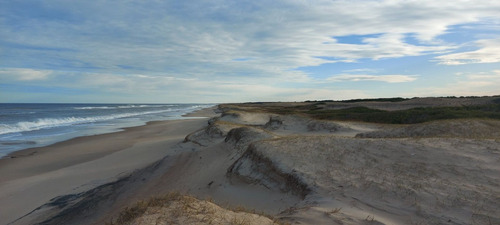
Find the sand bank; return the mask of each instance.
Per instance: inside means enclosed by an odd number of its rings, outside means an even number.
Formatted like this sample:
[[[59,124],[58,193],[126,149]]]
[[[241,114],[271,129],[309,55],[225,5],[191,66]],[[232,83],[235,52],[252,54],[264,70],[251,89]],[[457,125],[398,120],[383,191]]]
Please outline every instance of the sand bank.
[[[108,146],[94,154],[78,154],[71,160],[65,151],[47,151],[45,160],[58,159],[41,166],[27,159],[44,156],[28,151],[19,154],[29,155],[8,160],[26,160],[26,165],[0,162],[7,174],[0,184],[0,207],[12,207],[4,215],[14,219],[30,213],[13,224],[101,224],[114,220],[129,207],[152,197],[167,196],[174,191],[193,196],[200,200],[174,201],[148,208],[141,214],[134,215],[126,224],[166,224],[175,216],[173,224],[180,224],[184,221],[197,221],[201,224],[207,224],[211,221],[239,221],[244,218],[260,218],[264,221],[306,224],[500,224],[500,163],[500,140],[496,134],[500,133],[499,120],[481,119],[466,119],[435,121],[418,124],[396,125],[346,121],[316,120],[303,114],[275,114],[262,109],[266,103],[223,105],[219,106],[220,116],[209,119],[159,122],[113,134],[95,136],[80,142],[76,139],[65,148],[97,149],[101,146]],[[266,104],[279,113],[285,105],[295,107],[297,103]],[[235,217],[235,210],[251,213]],[[176,204],[191,210],[177,210]],[[17,213],[15,208],[25,210]],[[401,107],[395,103],[390,107]]]
[[[179,120],[151,122],[143,126],[127,128],[120,132],[76,138],[45,147],[29,149],[15,152],[0,160],[0,224],[30,224],[28,217],[24,217],[37,208],[58,196],[79,193],[116,180],[136,170],[144,167],[164,157],[172,147],[182,141],[186,135],[206,125],[208,117],[215,115],[211,110],[205,111],[192,114],[200,118]]]

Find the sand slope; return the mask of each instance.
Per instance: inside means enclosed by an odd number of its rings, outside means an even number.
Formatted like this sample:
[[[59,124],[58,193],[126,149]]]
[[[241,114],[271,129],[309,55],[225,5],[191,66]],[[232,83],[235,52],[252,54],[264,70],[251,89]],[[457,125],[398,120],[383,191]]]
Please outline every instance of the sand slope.
[[[500,224],[500,140],[498,136],[498,120],[449,120],[402,126],[350,122],[320,121],[297,115],[278,115],[260,112],[245,105],[220,105],[221,116],[206,120],[178,122],[183,126],[192,124],[175,132],[154,136],[155,132],[142,135],[131,147],[124,147],[110,155],[131,151],[127,157],[118,157],[113,165],[122,165],[128,159],[151,158],[129,168],[136,168],[124,172],[121,177],[101,182],[88,188],[58,193],[53,200],[47,197],[32,205],[40,208],[14,224],[102,224],[117,218],[126,208],[151,197],[166,195],[175,191],[209,201],[189,199],[190,204],[178,203],[148,208],[145,213],[135,217],[134,224],[166,223],[170,221],[209,224],[205,218],[213,213],[201,214],[198,209],[202,208],[219,215],[218,224],[245,218],[260,218],[259,214],[268,214],[272,218],[261,218],[263,223],[275,220],[293,224]],[[104,172],[110,167],[101,164],[69,172],[67,176],[94,168]],[[32,172],[24,174],[23,184],[40,176],[45,179],[48,172],[28,177]],[[263,213],[239,214],[231,209],[241,207]],[[0,184],[2,194],[11,183],[22,179],[10,178]],[[33,196],[23,198],[19,192],[11,191],[19,199],[26,201]],[[179,214],[177,206],[192,208]],[[179,133],[169,143],[163,139]],[[68,179],[60,179],[53,186],[63,184]],[[146,148],[159,154],[144,154]],[[95,181],[99,176],[81,178]],[[0,200],[7,199],[8,193],[0,196]],[[179,139],[180,134],[190,129],[183,136]]]
[[[203,126],[207,119],[189,120],[154,122],[146,126],[130,128],[123,132],[77,138],[46,147],[31,149],[14,153],[8,158],[0,159],[0,224],[32,224],[31,219],[37,216],[40,211],[35,209],[50,201],[57,201],[58,196],[72,195],[84,192],[126,176],[135,170],[142,168],[168,155],[169,149],[182,141],[186,134]]]
[[[233,111],[212,122],[207,128],[189,136],[186,142],[211,144],[206,140],[215,140],[210,134],[217,133],[220,142],[224,136],[224,146],[238,158],[227,168],[225,181],[220,180],[226,185],[238,183],[261,186],[279,193],[287,193],[300,199],[288,208],[274,215],[282,221],[297,224],[495,224],[500,222],[499,212],[500,192],[500,142],[495,134],[498,130],[497,121],[483,120],[451,120],[404,126],[378,125],[346,122],[316,121],[298,116],[282,116],[258,113],[254,115],[247,112],[238,113]],[[378,135],[378,139],[366,138],[367,134]],[[214,199],[223,198],[224,192]],[[257,205],[247,204],[251,209]],[[267,199],[258,198],[271,204]],[[269,213],[269,209],[260,208]]]
[[[446,137],[450,137],[472,139],[486,139],[484,138],[494,139],[500,137],[500,121],[496,120],[480,119],[458,119],[456,120],[450,120],[434,121],[421,124],[405,125],[394,126],[386,129],[358,134],[357,137],[370,138],[399,138],[412,137],[416,138],[420,137],[425,138]]]

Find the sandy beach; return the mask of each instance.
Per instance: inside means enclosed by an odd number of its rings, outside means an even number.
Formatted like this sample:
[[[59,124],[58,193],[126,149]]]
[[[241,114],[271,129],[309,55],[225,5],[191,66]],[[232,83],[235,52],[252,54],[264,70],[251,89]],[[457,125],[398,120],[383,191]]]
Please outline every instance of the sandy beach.
[[[46,147],[17,152],[0,161],[0,224],[264,224],[500,224],[500,138],[500,121],[495,119],[469,118],[440,120],[411,124],[393,124],[371,123],[359,121],[313,119],[305,113],[310,109],[319,110],[364,105],[357,103],[267,103],[219,105],[215,113],[214,108],[191,114],[195,119],[155,122],[140,127],[128,128],[121,132],[78,138]],[[400,103],[372,102],[365,104],[371,107],[395,110],[416,107],[439,107],[445,105],[474,105],[499,101],[497,97],[473,101],[469,99],[418,99]],[[290,109],[307,109],[297,113]]]
[[[186,135],[204,126],[207,122],[208,118],[214,115],[210,110],[187,115],[197,119],[191,119],[187,116],[185,120],[151,122],[143,126],[127,128],[120,132],[76,138],[45,147],[29,149],[15,152],[0,160],[0,212],[0,224],[32,224],[31,219],[39,213],[36,209],[56,197],[84,192],[106,183],[115,181],[168,155],[171,148],[183,140]]]
[[[0,0],[0,225],[500,225],[500,0],[461,1],[375,0],[188,1],[163,0],[143,1]]]

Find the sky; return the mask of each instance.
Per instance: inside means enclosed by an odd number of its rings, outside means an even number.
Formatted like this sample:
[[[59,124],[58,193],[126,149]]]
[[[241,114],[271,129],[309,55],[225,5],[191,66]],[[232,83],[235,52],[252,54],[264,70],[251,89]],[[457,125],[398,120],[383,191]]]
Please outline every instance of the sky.
[[[372,0],[287,0],[237,0],[186,1],[170,0],[1,0],[0,5],[0,102],[65,103],[211,103],[275,101],[336,100],[361,98],[500,95],[500,1],[482,0]]]

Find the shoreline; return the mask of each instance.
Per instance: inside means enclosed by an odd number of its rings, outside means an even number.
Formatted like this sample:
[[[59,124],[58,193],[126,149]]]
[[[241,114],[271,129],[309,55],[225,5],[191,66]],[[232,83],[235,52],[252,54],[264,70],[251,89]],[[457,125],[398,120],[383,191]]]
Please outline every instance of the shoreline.
[[[390,225],[419,223],[442,224],[499,223],[498,201],[490,196],[500,196],[498,178],[500,169],[497,160],[500,155],[500,120],[488,120],[475,118],[451,120],[436,120],[430,122],[404,125],[315,119],[303,114],[277,114],[266,111],[266,107],[279,111],[296,106],[297,103],[280,103],[279,109],[274,103],[261,104],[224,104],[217,107],[221,114],[215,118],[194,119],[154,122],[142,127],[133,127],[121,132],[84,138],[46,153],[10,159],[11,167],[20,167],[11,171],[5,169],[5,163],[0,163],[0,222],[15,225],[30,224],[129,224],[115,218],[138,204],[143,206],[146,200],[176,194],[196,197],[202,202],[185,205],[188,210],[200,204],[215,204],[235,212],[254,212],[252,216],[267,215],[272,221],[307,224],[358,224],[373,223]],[[152,208],[147,208],[143,215],[133,215],[133,224],[154,224],[179,219],[179,206],[169,213],[169,205],[159,206],[165,213],[159,213],[155,201]],[[198,217],[200,212],[186,211],[182,214],[188,218]],[[216,210],[206,218],[214,218],[227,213]],[[470,193],[475,198],[463,198],[464,193]],[[316,103],[298,103],[305,106]],[[401,103],[395,103],[392,107],[399,107]],[[207,212],[203,206],[200,213]]]
[[[127,174],[147,166],[161,159],[168,153],[170,148],[182,141],[188,134],[200,129],[206,125],[209,118],[215,115],[212,107],[183,115],[183,119],[156,121],[149,121],[145,125],[123,128],[117,132],[77,137],[42,147],[31,148],[13,152],[0,159],[0,220],[0,224],[9,224],[31,212],[56,197],[86,191],[106,183],[112,182]],[[28,224],[31,222],[23,220],[12,224]]]
[[[0,164],[3,159],[19,158],[22,157],[30,156],[34,154],[38,153],[37,149],[45,148],[58,145],[64,142],[71,141],[81,138],[97,136],[102,135],[112,134],[126,131],[130,129],[135,128],[141,127],[160,122],[180,120],[193,119],[198,119],[209,118],[218,115],[214,111],[217,106],[211,106],[213,107],[208,107],[184,114],[179,118],[164,120],[158,120],[148,121],[141,125],[136,126],[122,127],[116,128],[116,130],[110,132],[93,134],[89,135],[79,136],[49,144],[45,146],[33,147],[23,149],[14,151],[0,157]]]

